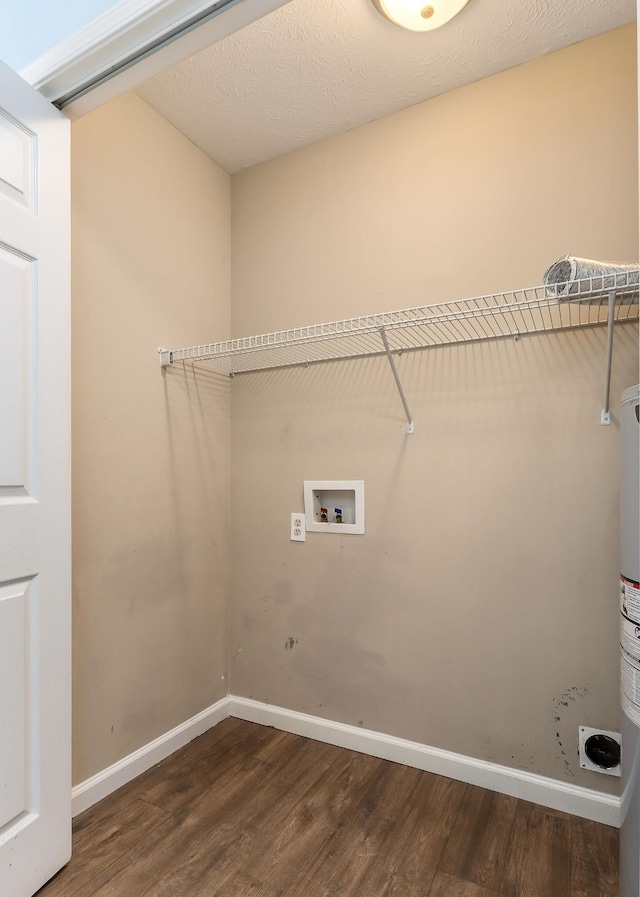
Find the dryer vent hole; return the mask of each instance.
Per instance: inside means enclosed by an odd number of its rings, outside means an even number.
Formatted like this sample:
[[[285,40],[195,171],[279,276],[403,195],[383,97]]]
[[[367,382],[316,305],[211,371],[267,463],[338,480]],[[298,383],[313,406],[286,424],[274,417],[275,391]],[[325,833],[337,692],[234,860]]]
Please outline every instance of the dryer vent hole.
[[[579,755],[581,768],[610,775],[620,776],[621,764],[621,734],[582,726],[579,729]]]
[[[588,759],[597,766],[606,769],[611,769],[620,764],[620,744],[613,738],[604,734],[597,734],[589,737],[585,743],[585,753]]]

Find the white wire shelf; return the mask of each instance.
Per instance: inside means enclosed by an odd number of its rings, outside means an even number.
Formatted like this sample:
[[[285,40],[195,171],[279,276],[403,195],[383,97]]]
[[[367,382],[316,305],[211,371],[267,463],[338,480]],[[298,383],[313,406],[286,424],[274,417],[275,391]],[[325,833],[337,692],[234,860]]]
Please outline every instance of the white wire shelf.
[[[640,271],[632,270],[622,274],[606,275],[557,284],[423,306],[180,349],[158,350],[163,368],[178,362],[211,368],[231,375],[281,367],[386,354],[400,395],[407,421],[406,433],[414,434],[414,423],[392,354],[403,351],[497,339],[607,325],[607,352],[602,425],[610,425],[612,420],[609,406],[614,324],[638,321]]]
[[[190,347],[159,351],[161,364],[165,366],[179,362],[205,366],[231,375],[287,366],[386,354],[384,333],[391,352],[452,345],[470,342],[606,325],[609,318],[609,297],[614,294],[613,323],[638,321],[639,273],[635,271],[614,277],[608,276],[590,278],[551,288],[540,286],[466,299],[433,304]],[[567,293],[567,298],[555,298]]]

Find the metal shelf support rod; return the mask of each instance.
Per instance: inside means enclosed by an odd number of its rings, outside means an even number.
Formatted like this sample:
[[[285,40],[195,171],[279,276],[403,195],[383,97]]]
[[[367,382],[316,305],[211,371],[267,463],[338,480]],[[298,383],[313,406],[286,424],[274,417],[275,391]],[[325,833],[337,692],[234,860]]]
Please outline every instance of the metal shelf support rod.
[[[384,347],[396,384],[404,409],[407,420],[406,432],[410,435],[414,433],[414,425],[412,417],[397,370],[389,345],[384,326],[380,327],[379,330]]]
[[[601,415],[601,425],[606,426],[611,425],[612,420],[610,408],[610,393],[612,362],[614,323],[616,292],[613,290],[609,292],[608,299],[607,343],[605,379],[604,398],[604,406]]]

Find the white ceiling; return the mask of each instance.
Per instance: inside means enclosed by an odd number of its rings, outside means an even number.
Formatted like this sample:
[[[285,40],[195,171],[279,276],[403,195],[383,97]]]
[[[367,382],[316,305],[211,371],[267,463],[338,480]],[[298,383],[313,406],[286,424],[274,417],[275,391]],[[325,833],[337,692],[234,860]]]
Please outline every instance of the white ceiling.
[[[138,94],[229,173],[234,173],[568,45],[635,21],[637,0],[472,0],[459,16],[440,29],[422,34],[407,32],[383,19],[369,0],[291,0],[280,9],[141,85]]]

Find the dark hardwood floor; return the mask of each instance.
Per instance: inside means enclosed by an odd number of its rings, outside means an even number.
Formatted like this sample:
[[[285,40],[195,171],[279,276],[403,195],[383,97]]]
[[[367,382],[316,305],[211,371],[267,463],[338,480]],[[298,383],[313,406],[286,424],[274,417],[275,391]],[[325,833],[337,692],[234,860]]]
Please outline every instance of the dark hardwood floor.
[[[235,719],[230,718],[78,817],[74,820],[74,854],[70,863],[38,893],[40,897],[356,897],[618,897],[617,830],[449,779]]]

